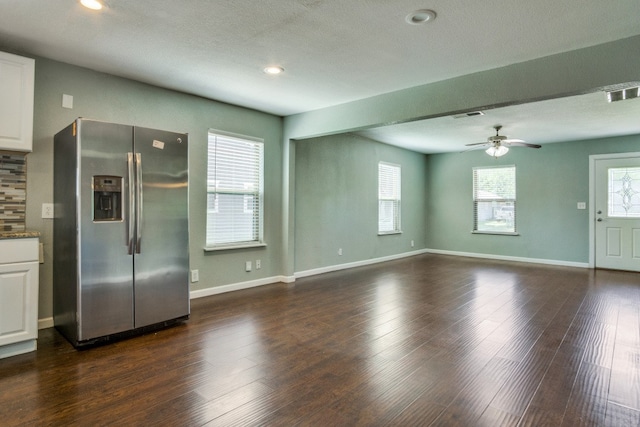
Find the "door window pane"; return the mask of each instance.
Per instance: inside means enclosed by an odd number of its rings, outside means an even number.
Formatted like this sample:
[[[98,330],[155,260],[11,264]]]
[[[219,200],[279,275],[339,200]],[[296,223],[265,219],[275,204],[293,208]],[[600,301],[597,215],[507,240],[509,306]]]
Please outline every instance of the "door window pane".
[[[614,217],[625,218],[640,217],[640,167],[632,168],[610,168],[608,171],[608,217]]]

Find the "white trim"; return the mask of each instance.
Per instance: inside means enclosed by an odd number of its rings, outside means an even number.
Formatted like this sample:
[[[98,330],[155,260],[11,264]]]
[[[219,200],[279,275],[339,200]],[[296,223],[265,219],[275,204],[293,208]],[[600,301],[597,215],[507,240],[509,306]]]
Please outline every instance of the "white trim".
[[[35,351],[37,348],[37,339],[28,339],[30,340],[21,341],[13,343],[0,346],[0,359],[6,358],[18,355]]]
[[[294,273],[294,278],[300,278],[330,272],[353,268],[363,266],[409,257],[422,254],[428,252],[425,250],[418,250],[389,256],[341,264],[318,268]]]
[[[395,230],[397,231],[379,232],[378,231],[378,236],[396,235],[402,234],[403,233],[402,230]]]
[[[530,263],[551,265],[571,267],[586,268],[590,267],[588,263],[565,261],[560,260],[542,259],[521,257],[507,256],[488,254],[474,253],[454,251],[431,249],[427,249],[424,251],[428,253],[448,255],[468,257],[489,259],[510,261]]]
[[[472,233],[471,234],[497,235],[514,236],[520,236],[520,233],[516,232],[507,232],[487,231],[482,231],[474,230],[470,232]]]
[[[422,249],[414,251],[366,260],[323,267],[294,273],[294,276],[276,276],[244,282],[237,283],[190,291],[190,299],[195,299],[224,293],[277,283],[293,283],[296,279],[315,275],[385,262],[419,255],[428,253],[468,257],[501,260],[530,263],[583,268],[590,268],[587,263],[545,259],[540,259],[475,253],[430,249]],[[53,318],[39,320],[40,328],[53,326]]]
[[[595,200],[596,196],[595,183],[595,168],[597,160],[622,159],[638,157],[640,158],[640,152],[624,152],[622,153],[590,155],[589,158],[589,263],[588,261],[589,268],[595,268]]]
[[[251,242],[253,243],[241,244],[235,244],[223,245],[208,247],[205,246],[203,249],[206,252],[223,251],[228,250],[245,249],[250,248],[267,247],[267,244],[264,242]]]
[[[285,276],[275,276],[272,277],[237,283],[219,286],[198,290],[194,290],[190,291],[190,299],[195,299],[219,294],[229,292],[251,288],[276,283],[291,283],[296,279]]]
[[[53,317],[48,317],[50,318],[46,318],[40,319],[38,321],[38,328],[39,330],[42,329],[50,328],[54,326],[54,322]]]

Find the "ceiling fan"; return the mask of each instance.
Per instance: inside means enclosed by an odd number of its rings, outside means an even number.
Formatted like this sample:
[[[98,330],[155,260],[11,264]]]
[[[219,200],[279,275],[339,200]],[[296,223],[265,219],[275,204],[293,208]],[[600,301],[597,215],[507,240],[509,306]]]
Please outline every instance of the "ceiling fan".
[[[532,148],[541,148],[541,145],[535,144],[531,144],[519,139],[509,139],[507,136],[499,135],[499,132],[502,127],[500,124],[493,127],[496,131],[496,135],[488,137],[486,142],[466,144],[466,146],[472,147],[477,146],[488,146],[486,153],[494,157],[499,157],[505,155],[509,150],[509,146],[520,146]]]

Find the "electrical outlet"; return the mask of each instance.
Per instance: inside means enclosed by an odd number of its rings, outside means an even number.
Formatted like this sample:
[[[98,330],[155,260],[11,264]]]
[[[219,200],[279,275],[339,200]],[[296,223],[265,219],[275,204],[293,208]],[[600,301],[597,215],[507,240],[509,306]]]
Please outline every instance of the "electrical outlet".
[[[259,259],[255,261],[255,265],[256,269],[261,269],[261,260]]]
[[[245,266],[245,271],[247,272],[251,272],[252,270],[252,262],[250,261],[246,261]]]
[[[42,206],[42,213],[41,217],[44,218],[51,219],[49,218],[54,218],[54,207],[53,203],[43,203]]]
[[[410,245],[412,247],[414,247],[415,246],[414,241],[415,240],[411,240]]]
[[[341,256],[343,255],[343,251],[342,248],[339,248],[338,251],[338,255]]]
[[[195,269],[196,270],[191,270],[191,282],[194,283],[199,281],[199,270]]]

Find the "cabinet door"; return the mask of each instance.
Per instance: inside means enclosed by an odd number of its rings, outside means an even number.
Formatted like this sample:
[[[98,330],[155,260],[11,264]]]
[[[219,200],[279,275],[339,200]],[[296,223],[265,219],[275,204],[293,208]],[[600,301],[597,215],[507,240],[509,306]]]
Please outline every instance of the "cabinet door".
[[[35,61],[32,59],[6,53],[0,51],[0,92],[1,96],[0,101],[0,148],[5,150],[30,152],[32,148],[34,89],[34,67]]]
[[[0,346],[37,338],[37,304],[38,262],[10,264],[0,264]]]

